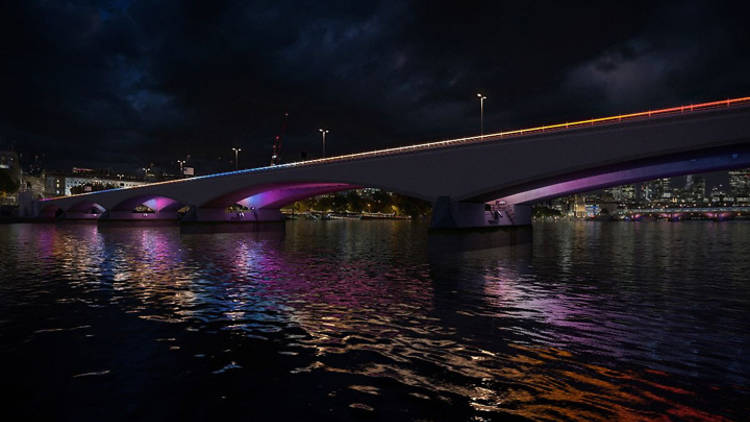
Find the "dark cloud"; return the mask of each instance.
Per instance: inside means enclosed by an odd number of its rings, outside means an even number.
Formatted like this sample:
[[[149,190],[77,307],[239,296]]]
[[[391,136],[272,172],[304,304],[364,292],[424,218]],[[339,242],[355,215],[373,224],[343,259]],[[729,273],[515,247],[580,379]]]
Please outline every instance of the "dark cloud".
[[[21,149],[45,153],[53,164],[119,165],[137,167],[148,161],[173,162],[187,154],[208,160],[227,154],[232,146],[242,145],[245,163],[267,164],[272,137],[278,130],[282,112],[289,112],[289,135],[283,151],[286,159],[296,159],[303,150],[315,155],[320,150],[317,127],[331,127],[329,151],[341,153],[476,133],[478,125],[476,91],[488,93],[486,127],[494,130],[750,94],[750,35],[739,7],[725,2],[658,2],[573,5],[568,2],[405,2],[231,1],[118,1],[32,1],[3,4],[0,77],[0,135]]]

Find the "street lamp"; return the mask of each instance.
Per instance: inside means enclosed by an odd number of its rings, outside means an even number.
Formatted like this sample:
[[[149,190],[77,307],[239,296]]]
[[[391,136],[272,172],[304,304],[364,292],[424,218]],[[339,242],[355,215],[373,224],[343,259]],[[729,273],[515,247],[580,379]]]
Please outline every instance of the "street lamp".
[[[232,148],[235,154],[235,165],[237,171],[238,169],[238,154],[241,150],[242,152],[241,148]]]
[[[322,135],[323,156],[324,158],[326,155],[326,134],[330,132],[330,130],[320,128],[319,131]]]
[[[186,160],[177,160],[177,163],[179,164],[180,172],[181,177],[183,174],[183,167],[186,162]]]
[[[477,96],[480,100],[480,136],[483,136],[483,124],[484,116],[483,108],[484,101],[488,98],[481,93],[477,93]]]

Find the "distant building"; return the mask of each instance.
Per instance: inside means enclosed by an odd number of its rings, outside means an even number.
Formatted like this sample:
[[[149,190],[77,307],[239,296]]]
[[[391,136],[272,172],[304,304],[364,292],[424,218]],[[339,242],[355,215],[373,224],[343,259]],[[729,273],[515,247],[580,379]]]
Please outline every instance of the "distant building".
[[[30,198],[35,199],[43,198],[45,195],[46,183],[44,171],[36,174],[31,174],[24,171],[21,176],[21,181],[19,189],[19,192],[27,192],[30,196]]]
[[[671,199],[673,195],[670,178],[661,178],[646,182],[641,184],[641,198],[644,203],[649,204],[659,204],[671,202]]]
[[[148,183],[143,181],[131,180],[115,178],[107,178],[95,176],[79,175],[81,176],[68,176],[64,178],[64,195],[72,195],[71,189],[77,186],[93,184],[103,185],[105,186],[112,185],[118,188],[123,188],[139,186]]]
[[[750,169],[740,169],[738,170],[731,170],[728,172],[729,180],[729,189],[732,196],[734,197],[735,203],[744,205],[750,203]]]
[[[20,185],[21,170],[19,157],[14,151],[0,151],[0,205],[16,205],[17,201],[17,195]]]
[[[710,199],[711,204],[715,206],[720,206],[734,202],[733,201],[733,197],[725,191],[723,185],[714,186],[711,190],[711,194]]]
[[[609,195],[615,202],[626,203],[634,201],[636,194],[635,185],[629,184],[631,185],[624,185],[606,189],[604,190],[605,194]]]
[[[47,174],[45,181],[45,188],[44,193],[45,197],[52,197],[65,195],[65,176],[61,174]]]
[[[138,186],[145,184],[147,182],[136,180],[128,179],[121,177],[102,176],[90,169],[74,168],[72,174],[50,173],[46,175],[44,187],[44,195],[48,197],[72,195],[72,188],[79,186],[95,185],[112,186],[119,188],[124,188]]]
[[[689,195],[693,202],[698,205],[703,204],[706,200],[706,181],[704,177],[697,176],[693,176],[691,185]]]

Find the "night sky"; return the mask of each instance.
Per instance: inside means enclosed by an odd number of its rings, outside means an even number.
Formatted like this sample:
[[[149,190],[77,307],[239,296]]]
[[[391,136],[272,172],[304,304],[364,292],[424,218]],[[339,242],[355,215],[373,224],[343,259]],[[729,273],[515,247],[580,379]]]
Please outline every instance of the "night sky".
[[[303,151],[311,157],[321,154],[319,127],[329,127],[328,148],[329,155],[477,134],[479,129],[478,91],[487,94],[485,132],[733,97],[750,96],[750,34],[747,11],[726,2],[592,2],[593,6],[523,1],[510,2],[302,1],[27,1],[2,2],[0,13],[0,150],[11,146],[27,154],[44,154],[47,166],[62,168],[72,165],[134,169],[151,162],[168,166],[190,154],[200,173],[220,156],[229,160],[232,146],[244,148],[239,161],[243,167],[269,164],[273,136],[278,133],[282,113],[289,112],[288,135],[282,150],[282,161],[297,161]]]

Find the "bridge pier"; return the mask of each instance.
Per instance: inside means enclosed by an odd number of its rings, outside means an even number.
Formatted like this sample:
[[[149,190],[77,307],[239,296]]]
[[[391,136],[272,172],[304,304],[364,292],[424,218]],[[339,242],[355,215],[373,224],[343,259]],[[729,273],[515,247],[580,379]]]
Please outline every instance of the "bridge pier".
[[[102,214],[100,213],[92,213],[89,211],[70,210],[65,212],[62,216],[62,220],[88,220],[95,221],[99,219]]]
[[[244,211],[233,211],[229,212],[222,208],[197,208],[182,221],[189,222],[229,222],[233,223],[252,222],[277,222],[284,221],[284,216],[279,209],[262,208],[260,209],[252,209]]]
[[[150,221],[157,220],[161,221],[166,220],[180,220],[180,215],[175,211],[159,211],[151,213],[143,213],[124,210],[111,210],[101,215],[100,221]]]
[[[431,228],[438,229],[483,228],[506,226],[522,226],[531,224],[531,207],[527,205],[506,204],[492,207],[484,203],[478,203],[454,201],[445,195],[438,198],[433,206]]]

